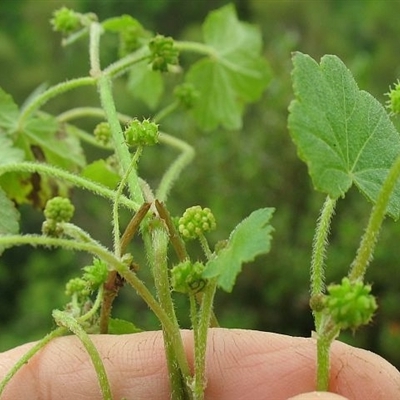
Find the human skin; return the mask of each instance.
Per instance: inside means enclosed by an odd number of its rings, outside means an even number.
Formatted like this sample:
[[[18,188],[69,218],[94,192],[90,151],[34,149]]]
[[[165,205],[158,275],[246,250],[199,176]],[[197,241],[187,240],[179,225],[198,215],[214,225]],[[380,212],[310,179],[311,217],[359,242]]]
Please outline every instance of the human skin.
[[[382,358],[370,352],[336,342],[332,345],[330,391],[336,393],[312,393],[315,389],[315,340],[256,331],[214,328],[210,330],[207,349],[207,379],[206,400],[229,400],[263,399],[268,400],[339,400],[345,398],[352,400],[390,400],[400,399],[400,372]],[[53,341],[43,349],[13,377],[0,400],[31,399],[89,400],[101,399],[99,387],[91,362],[82,345],[75,336],[67,336]],[[169,399],[169,388],[162,336],[160,331],[127,335],[93,335],[92,339],[101,355],[109,377],[114,399],[157,400]],[[0,379],[10,368],[33,344],[27,344],[0,354]],[[181,331],[190,364],[193,363],[192,345],[193,341],[191,331]]]

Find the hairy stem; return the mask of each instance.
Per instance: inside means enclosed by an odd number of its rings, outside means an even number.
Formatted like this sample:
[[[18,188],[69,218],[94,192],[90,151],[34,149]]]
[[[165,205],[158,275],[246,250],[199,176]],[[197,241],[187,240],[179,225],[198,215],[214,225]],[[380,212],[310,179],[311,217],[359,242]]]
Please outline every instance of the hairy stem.
[[[96,77],[101,74],[100,59],[100,37],[103,30],[101,25],[97,22],[92,22],[90,25],[90,39],[89,48],[90,70],[90,76]]]
[[[217,280],[212,278],[208,283],[204,291],[200,308],[199,315],[198,330],[195,334],[195,363],[194,386],[194,399],[201,400],[204,398],[204,393],[206,385],[205,373],[207,341],[209,325],[212,314],[213,305],[217,284]]]
[[[73,89],[84,86],[92,85],[96,85],[96,79],[92,77],[84,77],[68,80],[70,81],[63,82],[51,87],[38,96],[35,97],[21,112],[18,123],[19,130],[24,126],[26,120],[36,111],[52,98],[56,97],[61,94]]]
[[[184,261],[189,258],[184,241],[182,239],[177,231],[175,226],[167,209],[163,203],[156,199],[155,202],[155,206],[159,214],[159,216],[164,222],[168,230],[170,240],[180,262]]]
[[[123,284],[122,280],[119,274],[115,270],[109,272],[107,279],[103,286],[104,288],[104,294],[100,316],[100,332],[104,334],[108,332],[109,319],[111,314],[112,305],[119,291]],[[138,211],[133,217],[126,228],[120,240],[120,253],[122,256],[125,252],[128,244],[138,229],[141,222],[146,215],[150,207],[150,203],[143,203],[142,207]]]
[[[142,152],[142,148],[143,147],[139,146],[136,151],[133,157],[127,170],[121,180],[118,186],[114,200],[112,213],[113,217],[113,224],[114,246],[114,252],[119,259],[121,256],[121,250],[119,222],[119,200],[122,195],[123,190],[128,180],[130,175],[134,170],[137,166],[138,160]]]
[[[330,229],[331,220],[335,210],[336,200],[332,199],[328,196],[326,199],[322,208],[320,216],[317,223],[313,244],[311,264],[311,278],[310,287],[311,296],[316,296],[322,294],[325,289],[325,281],[324,264]],[[316,330],[318,331],[318,327],[320,322],[321,316],[321,312],[314,312]]]
[[[25,245],[51,247],[59,247],[70,250],[80,251],[84,251],[96,256],[103,261],[122,276],[136,291],[154,313],[163,325],[164,329],[168,331],[173,337],[173,333],[176,333],[176,328],[164,310],[156,300],[146,286],[128,266],[127,266],[114,256],[115,255],[99,244],[87,243],[82,243],[74,240],[55,238],[38,235],[6,235],[0,237],[0,245],[5,247]],[[181,370],[189,373],[189,370],[186,358],[180,357],[179,362]],[[180,342],[177,338],[174,342],[174,346],[179,349],[182,345],[180,337]]]
[[[110,386],[105,368],[100,355],[94,344],[87,333],[85,331],[74,318],[66,313],[59,310],[53,310],[53,316],[55,320],[58,325],[66,327],[78,337],[84,346],[89,355],[92,362],[97,375],[100,387],[102,394],[104,400],[112,400],[112,395]]]
[[[395,186],[398,181],[400,174],[400,155],[392,166],[383,184],[370,216],[367,227],[361,241],[356,257],[353,262],[349,274],[350,281],[362,280],[365,274],[367,268],[372,258],[375,247],[383,221],[384,220],[388,205]]]
[[[115,191],[111,190],[100,184],[72,173],[62,169],[44,163],[26,162],[0,165],[0,175],[9,172],[17,172],[38,173],[57,178],[70,183],[77,187],[90,191],[99,196],[112,200],[114,200],[116,195]],[[135,211],[139,209],[140,205],[124,196],[120,196],[119,203]]]
[[[194,157],[195,152],[192,146],[183,141],[165,133],[160,133],[160,137],[159,135],[160,142],[176,148],[182,152],[174,161],[163,175],[160,183],[158,188],[156,192],[156,198],[162,201],[166,201],[170,190],[173,184],[179,176],[182,170],[191,162]]]
[[[186,384],[191,374],[185,364],[185,370],[180,370],[180,365],[184,359],[186,365],[186,355],[180,335],[179,325],[177,320],[171,295],[169,278],[168,273],[167,258],[168,236],[167,232],[161,227],[155,227],[151,233],[152,251],[150,259],[156,289],[159,301],[169,318],[174,328],[173,332],[166,331],[163,326],[164,341],[170,381],[171,386],[172,398],[177,399],[186,399],[191,397]]]
[[[334,340],[339,334],[340,330],[332,321],[330,316],[325,316],[325,320],[321,322],[320,326],[320,330],[317,334],[317,391],[329,391],[330,371],[330,351],[331,345]]]
[[[111,81],[109,77],[103,74],[98,80],[98,87],[99,89],[101,102],[103,107],[112,133],[113,143],[115,150],[115,152],[122,168],[123,174],[125,174],[129,168],[131,161],[131,155],[127,146],[121,126],[118,117],[114,102],[111,85]],[[136,171],[132,171],[128,180],[128,186],[132,200],[137,203],[142,204],[144,200],[140,187],[139,180]]]

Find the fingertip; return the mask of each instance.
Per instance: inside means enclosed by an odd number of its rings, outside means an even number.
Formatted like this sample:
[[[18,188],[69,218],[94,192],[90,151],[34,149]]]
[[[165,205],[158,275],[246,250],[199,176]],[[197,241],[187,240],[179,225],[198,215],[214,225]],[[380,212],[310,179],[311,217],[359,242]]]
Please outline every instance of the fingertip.
[[[347,398],[340,395],[334,393],[324,392],[311,392],[302,394],[292,397],[288,398],[287,400],[348,400]]]

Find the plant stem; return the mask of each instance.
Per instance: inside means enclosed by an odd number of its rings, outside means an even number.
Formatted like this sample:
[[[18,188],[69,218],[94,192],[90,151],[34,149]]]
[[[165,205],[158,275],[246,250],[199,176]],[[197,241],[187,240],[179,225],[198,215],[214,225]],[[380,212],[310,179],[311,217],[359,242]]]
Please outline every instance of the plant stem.
[[[178,258],[182,262],[189,258],[184,241],[182,239],[177,231],[169,213],[167,209],[163,203],[156,199],[154,203],[160,218],[163,220],[168,230],[169,236],[169,240],[170,240]]]
[[[133,287],[159,319],[167,331],[171,333],[175,332],[175,327],[170,320],[164,310],[144,284],[129,267],[124,264],[105,248],[99,244],[87,243],[82,243],[74,240],[55,238],[38,235],[6,235],[0,237],[0,246],[14,246],[27,245],[36,246],[40,245],[46,247],[60,247],[70,250],[81,251],[85,251],[96,256],[116,271]],[[179,364],[182,370],[189,373],[189,369],[186,358],[180,357]],[[179,348],[179,343],[175,346]]]
[[[21,112],[18,123],[18,130],[22,129],[27,118],[29,117],[49,100],[61,94],[73,89],[83,86],[92,85],[96,85],[96,79],[92,77],[82,77],[69,80],[70,81],[63,82],[51,87],[41,94],[33,99]]]
[[[1,381],[0,384],[0,398],[6,386],[13,377],[18,371],[22,367],[38,352],[47,344],[52,340],[57,337],[61,336],[67,333],[67,329],[63,327],[59,327],[48,334],[38,342],[31,348],[20,358],[18,360],[9,371]]]
[[[189,51],[205,55],[212,57],[217,57],[216,50],[210,46],[207,45],[202,43],[189,41],[174,41],[174,46],[180,51]]]
[[[209,260],[212,258],[212,251],[211,251],[207,240],[204,234],[201,233],[198,238],[200,242],[202,249],[208,261]]]
[[[121,254],[124,254],[127,246],[139,228],[142,221],[145,217],[150,208],[151,204],[149,203],[144,203],[141,207],[137,212],[132,218],[128,224],[121,238]]]
[[[142,152],[142,148],[143,147],[139,146],[136,151],[133,157],[127,170],[123,176],[118,186],[113,204],[112,216],[113,222],[114,252],[117,258],[121,257],[120,229],[119,228],[119,200],[122,194],[124,188],[127,182],[132,171],[137,167],[137,163],[140,156]]]
[[[90,31],[89,29],[90,35],[89,51],[90,67],[90,75],[94,77],[100,76],[101,72],[100,61],[100,37],[103,30],[101,25],[97,22],[92,22],[90,25]]]
[[[159,301],[166,313],[174,328],[172,332],[163,329],[165,348],[170,380],[172,397],[174,399],[186,399],[191,397],[186,384],[190,377],[189,369],[181,370],[179,368],[180,364],[177,359],[182,359],[186,360],[186,355],[180,335],[179,325],[177,320],[171,295],[169,278],[168,274],[167,257],[168,235],[163,227],[155,227],[151,233],[152,251],[150,259],[156,289]]]
[[[194,386],[193,392],[195,400],[202,400],[204,397],[204,393],[206,385],[205,373],[207,341],[209,325],[212,313],[213,303],[217,285],[217,280],[213,279],[208,282],[203,294],[199,315],[198,329],[197,334],[195,331],[195,363]]]
[[[89,355],[91,359],[97,375],[100,387],[102,394],[104,400],[112,400],[112,395],[106,371],[101,357],[89,336],[76,320],[65,312],[58,310],[53,310],[53,316],[57,324],[66,327],[78,337],[84,346]]]
[[[130,68],[136,64],[149,58],[149,51],[146,45],[142,47],[135,52],[126,56],[115,62],[111,64],[103,70],[103,73],[108,76],[114,78],[123,74],[127,72]]]
[[[60,179],[71,183],[77,187],[88,190],[98,195],[111,200],[115,200],[115,191],[112,190],[100,184],[72,173],[62,169],[44,163],[26,162],[22,162],[20,163],[16,163],[0,165],[0,175],[9,172],[18,172],[39,173]],[[130,209],[135,211],[141,208],[139,204],[129,199],[125,196],[120,196],[120,203]]]
[[[363,236],[355,258],[353,262],[348,276],[349,276],[350,281],[362,280],[365,274],[367,268],[372,258],[375,247],[383,221],[384,220],[388,205],[395,186],[398,181],[400,174],[400,156],[398,156],[391,168],[383,184],[370,216],[367,227]]]
[[[183,141],[165,133],[160,132],[159,138],[161,142],[178,149],[182,152],[174,161],[163,175],[160,183],[157,189],[156,194],[156,198],[162,201],[166,201],[170,190],[173,184],[178,177],[182,170],[191,162],[194,157],[195,153],[193,147]]]
[[[119,274],[114,270],[109,272],[107,279],[103,286],[104,288],[104,295],[101,307],[100,320],[99,324],[100,326],[100,333],[106,334],[108,331],[109,320],[113,302],[118,294],[119,289],[121,288],[123,283],[120,278]],[[120,255],[124,254],[127,246],[138,229],[140,224],[146,215],[150,207],[150,203],[143,203],[142,207],[138,211],[133,217],[126,228],[120,240]]]
[[[330,375],[330,348],[333,341],[339,334],[340,330],[332,321],[330,316],[325,316],[325,321],[322,321],[321,324],[320,332],[317,332],[317,391],[328,391],[329,387]]]
[[[178,108],[179,104],[179,102],[177,101],[175,101],[173,102],[161,110],[153,117],[153,121],[158,123],[159,122],[166,117],[171,114]]]
[[[114,149],[115,147],[115,152],[122,168],[123,174],[125,174],[129,168],[131,161],[131,156],[122,131],[115,106],[111,86],[111,81],[109,77],[103,74],[98,80],[98,87],[99,89],[101,102],[105,112],[112,134]],[[132,171],[128,181],[128,185],[132,200],[137,203],[142,204],[144,200],[140,187],[138,177],[136,171]]]
[[[328,196],[324,202],[317,224],[313,244],[311,264],[311,275],[310,288],[311,296],[321,295],[325,289],[325,285],[324,280],[325,276],[324,269],[324,263],[326,255],[326,251],[330,229],[331,220],[335,210],[336,200],[331,198]],[[317,312],[314,312],[314,316],[316,329],[318,332],[321,317],[321,313]]]

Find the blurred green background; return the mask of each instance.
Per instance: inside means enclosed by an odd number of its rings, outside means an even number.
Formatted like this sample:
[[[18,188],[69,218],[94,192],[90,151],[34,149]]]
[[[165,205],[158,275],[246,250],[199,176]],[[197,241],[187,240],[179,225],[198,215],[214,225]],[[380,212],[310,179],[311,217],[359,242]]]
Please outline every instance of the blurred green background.
[[[196,146],[197,156],[173,190],[168,205],[172,213],[178,215],[187,207],[196,204],[211,207],[220,227],[211,240],[225,239],[237,223],[255,209],[267,206],[277,207],[273,222],[275,229],[272,250],[270,254],[245,267],[232,294],[217,293],[216,312],[223,326],[265,330],[293,335],[310,335],[313,325],[308,305],[308,278],[313,231],[324,196],[313,191],[304,165],[298,160],[286,126],[288,105],[293,97],[290,78],[292,51],[299,50],[318,59],[325,54],[337,54],[354,74],[361,88],[367,90],[383,102],[391,84],[400,76],[399,46],[400,28],[398,21],[400,2],[371,0],[283,1],[237,0],[235,4],[240,18],[260,26],[264,40],[264,53],[272,68],[273,78],[261,101],[247,109],[243,131],[201,133],[189,118],[179,114],[166,122],[169,131]],[[86,75],[88,70],[85,40],[67,49],[60,46],[60,36],[52,31],[48,22],[53,11],[63,5],[82,12],[94,12],[102,19],[127,13],[138,19],[147,29],[180,39],[199,39],[201,22],[209,11],[229,2],[221,0],[138,0],[122,1],[106,0],[46,1],[24,0],[0,0],[0,86],[12,95],[19,105],[40,83],[54,84],[67,78]],[[27,341],[38,339],[52,328],[51,310],[65,304],[64,285],[69,277],[74,276],[89,258],[62,251],[19,248],[6,251],[0,262],[0,351]],[[400,303],[399,256],[400,224],[387,219],[367,280],[373,284],[373,291],[378,298],[379,310],[372,323],[355,334],[343,333],[341,340],[373,350],[400,367]],[[352,261],[371,207],[357,191],[353,190],[339,203],[333,226],[327,264],[327,282],[339,281]],[[74,201],[79,210],[75,220],[105,243],[110,244],[110,216],[108,203],[75,191]],[[115,310],[116,316],[133,320],[138,326],[148,329],[158,329],[157,323],[134,293],[124,289],[118,298]],[[45,110],[56,113],[75,105],[97,104],[95,93],[78,90],[51,102]],[[114,87],[120,111],[135,115],[147,115],[146,107],[129,95],[121,82]],[[143,160],[142,171],[151,184],[156,182],[160,165],[168,165],[173,153],[150,153]],[[22,206],[23,232],[39,232],[42,220],[40,212]],[[114,44],[105,42],[111,58]],[[187,317],[182,313],[182,324],[187,326]],[[178,297],[176,302],[183,307],[184,299]]]

